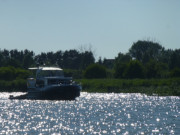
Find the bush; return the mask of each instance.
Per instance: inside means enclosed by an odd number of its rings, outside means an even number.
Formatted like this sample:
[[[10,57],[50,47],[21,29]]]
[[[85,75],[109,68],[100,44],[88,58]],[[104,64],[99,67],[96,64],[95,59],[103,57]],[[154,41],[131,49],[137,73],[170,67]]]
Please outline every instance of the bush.
[[[89,79],[94,78],[106,78],[107,76],[106,72],[106,68],[104,66],[97,64],[93,64],[89,66],[88,66],[84,72],[84,77]]]
[[[30,71],[18,68],[10,67],[0,67],[0,91],[26,91],[26,79],[30,76],[31,72]]]
[[[15,70],[16,72],[15,71],[15,76],[16,78],[14,79],[26,79],[32,74],[31,71],[26,70],[22,69],[19,69],[19,68]]]
[[[82,77],[82,71],[80,70],[67,69],[63,69],[64,73],[64,76],[69,77],[73,77],[75,79],[81,79]]]
[[[27,90],[26,81],[27,80],[20,79],[16,79],[18,80],[8,81],[0,80],[0,89],[1,93],[3,91],[13,92],[11,91],[18,91],[25,92]]]
[[[15,68],[13,67],[1,67],[0,70],[0,80],[13,80],[15,77]]]
[[[30,71],[18,68],[10,67],[1,67],[0,70],[0,80],[4,80],[9,81],[17,79],[25,79],[32,73]]]
[[[115,68],[114,77],[117,78],[124,78],[124,73],[127,67],[127,64],[121,63],[117,63],[116,62],[115,66],[114,70]]]
[[[180,77],[180,68],[175,68],[170,72],[172,73],[170,73],[172,77]]]
[[[142,63],[136,60],[132,60],[134,61],[130,61],[127,66],[127,68],[124,73],[123,76],[126,78],[132,79],[137,78],[143,78],[144,76],[144,69],[142,64],[140,64]]]

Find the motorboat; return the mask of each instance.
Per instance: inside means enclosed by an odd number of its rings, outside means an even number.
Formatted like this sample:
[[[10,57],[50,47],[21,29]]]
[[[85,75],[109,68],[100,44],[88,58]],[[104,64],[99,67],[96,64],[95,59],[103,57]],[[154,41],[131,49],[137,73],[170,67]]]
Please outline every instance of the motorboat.
[[[18,97],[24,99],[38,99],[57,100],[62,100],[60,99],[67,100],[74,100],[75,98],[80,96],[80,92],[82,88],[81,85],[73,81],[72,77],[65,77],[62,69],[58,67],[41,67],[35,68],[37,67],[28,69],[35,73],[35,76],[29,77],[27,80],[27,94]],[[17,97],[15,97],[11,96],[10,99],[14,99],[19,98]]]

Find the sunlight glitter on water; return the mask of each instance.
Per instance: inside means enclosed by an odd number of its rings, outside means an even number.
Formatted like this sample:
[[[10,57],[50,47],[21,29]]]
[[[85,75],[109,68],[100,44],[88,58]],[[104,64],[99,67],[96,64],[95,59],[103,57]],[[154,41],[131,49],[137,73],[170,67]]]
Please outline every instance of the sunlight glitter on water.
[[[180,97],[168,97],[148,96],[140,94],[116,94],[112,93],[108,94],[96,93],[88,93],[82,92],[80,97],[75,101],[65,101],[31,100],[8,100],[9,95],[19,95],[23,93],[0,93],[0,134],[152,134],[180,134],[180,109],[179,111],[180,103]]]

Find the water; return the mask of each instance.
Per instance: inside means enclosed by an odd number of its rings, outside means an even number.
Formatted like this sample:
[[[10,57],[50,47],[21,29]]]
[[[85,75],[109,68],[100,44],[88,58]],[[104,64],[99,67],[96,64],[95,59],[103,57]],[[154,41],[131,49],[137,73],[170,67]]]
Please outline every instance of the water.
[[[124,135],[133,134],[180,134],[180,97],[167,97],[149,96],[138,94],[113,94],[81,93],[80,97],[75,101],[50,101],[46,100],[42,101],[38,100],[9,100],[8,98],[10,94],[8,93],[0,93],[0,134],[44,134],[76,134],[122,134],[126,134]],[[23,93],[13,93],[14,95],[18,95]]]

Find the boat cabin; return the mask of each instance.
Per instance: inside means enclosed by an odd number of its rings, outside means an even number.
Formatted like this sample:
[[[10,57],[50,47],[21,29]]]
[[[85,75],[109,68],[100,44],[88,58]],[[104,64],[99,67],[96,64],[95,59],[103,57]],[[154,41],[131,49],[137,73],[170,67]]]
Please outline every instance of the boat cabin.
[[[36,76],[36,78],[47,77],[64,77],[64,75],[62,69],[58,68],[51,68],[45,67],[47,68],[43,68],[37,71]]]
[[[28,78],[27,82],[27,86],[30,90],[31,89],[38,87],[43,87],[48,85],[59,84],[70,84],[72,82],[72,78],[70,77],[64,77],[64,74],[62,69],[61,68],[53,67],[40,67],[38,68],[29,68],[29,69],[34,71],[35,69],[36,73],[36,77],[35,78],[33,77]]]

